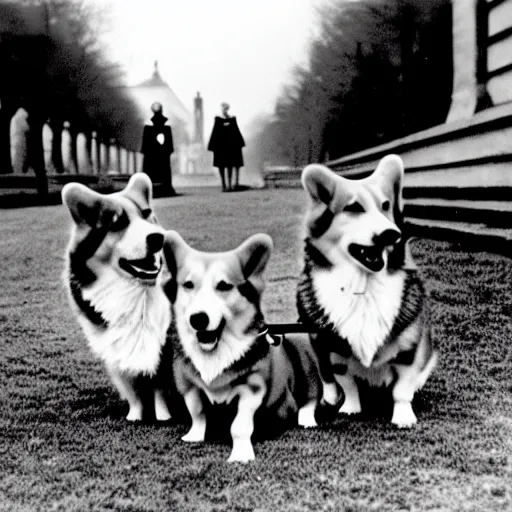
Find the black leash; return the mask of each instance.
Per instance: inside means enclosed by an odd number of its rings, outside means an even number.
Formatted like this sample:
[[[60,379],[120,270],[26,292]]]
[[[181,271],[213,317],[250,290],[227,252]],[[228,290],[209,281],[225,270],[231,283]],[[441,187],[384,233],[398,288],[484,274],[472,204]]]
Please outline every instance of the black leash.
[[[265,324],[257,335],[264,337],[269,344],[273,346],[277,346],[281,344],[286,334],[299,333],[315,333],[317,331],[307,327],[300,322],[296,323],[287,323]]]

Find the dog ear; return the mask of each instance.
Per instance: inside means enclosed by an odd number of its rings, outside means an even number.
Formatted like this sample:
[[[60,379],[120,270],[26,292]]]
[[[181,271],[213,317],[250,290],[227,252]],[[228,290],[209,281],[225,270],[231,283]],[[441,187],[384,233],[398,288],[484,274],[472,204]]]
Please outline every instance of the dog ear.
[[[170,274],[170,278],[163,286],[164,292],[172,304],[175,302],[177,293],[177,272],[188,251],[189,247],[180,235],[176,231],[170,230],[164,233],[164,240],[163,251],[165,260]]]
[[[322,203],[329,205],[334,197],[336,189],[336,175],[326,166],[319,164],[311,164],[306,166],[302,172],[301,180],[304,188],[309,194],[313,201]]]
[[[390,154],[381,159],[376,169],[371,177],[379,180],[380,183],[383,188],[391,187],[390,192],[392,193],[394,205],[393,211],[396,223],[402,220],[403,205],[402,192],[402,188],[404,173],[404,165],[402,160],[398,155]]]
[[[178,232],[172,230],[164,232],[164,240],[163,251],[167,266],[173,278],[176,279],[177,271],[185,257],[186,254],[190,248]]]
[[[123,210],[105,196],[79,183],[68,183],[63,188],[61,193],[63,204],[68,208],[75,223],[83,226],[87,225],[97,229],[104,228],[110,224],[116,214],[121,215]]]
[[[153,186],[151,180],[147,174],[143,173],[137,173],[132,176],[123,192],[123,194],[131,198],[144,209],[144,207],[148,207],[152,199]]]
[[[235,250],[240,262],[243,274],[246,280],[250,280],[253,285],[261,291],[263,288],[263,273],[270,257],[273,247],[273,242],[271,237],[266,234],[260,233],[252,236],[247,239]]]

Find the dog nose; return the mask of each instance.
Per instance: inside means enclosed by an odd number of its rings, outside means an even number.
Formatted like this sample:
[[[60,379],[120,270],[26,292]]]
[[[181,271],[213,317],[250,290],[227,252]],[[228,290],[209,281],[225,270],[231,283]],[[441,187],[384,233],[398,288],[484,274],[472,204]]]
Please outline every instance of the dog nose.
[[[150,253],[155,253],[162,249],[164,240],[164,238],[163,234],[159,233],[152,233],[147,236],[147,247]]]
[[[190,323],[193,328],[197,330],[206,330],[206,327],[207,329],[209,323],[209,319],[208,315],[204,312],[197,312],[199,313],[195,313],[190,316]]]
[[[377,235],[374,238],[374,244],[381,246],[387,246],[395,244],[399,240],[401,236],[401,232],[397,230],[393,229],[388,229]]]

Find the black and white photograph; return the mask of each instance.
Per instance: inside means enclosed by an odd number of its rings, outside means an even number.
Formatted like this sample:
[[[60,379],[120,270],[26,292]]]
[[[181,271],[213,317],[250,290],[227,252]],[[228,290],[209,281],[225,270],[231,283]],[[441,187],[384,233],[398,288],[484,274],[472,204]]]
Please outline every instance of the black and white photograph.
[[[455,512],[512,511],[512,0],[0,0],[0,512]]]

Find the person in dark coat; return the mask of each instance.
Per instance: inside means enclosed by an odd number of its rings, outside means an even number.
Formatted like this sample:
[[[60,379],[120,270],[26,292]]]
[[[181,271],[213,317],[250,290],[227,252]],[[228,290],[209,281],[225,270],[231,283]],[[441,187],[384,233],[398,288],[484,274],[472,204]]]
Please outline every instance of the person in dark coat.
[[[141,153],[143,154],[143,170],[151,179],[153,183],[161,183],[163,188],[164,195],[175,195],[172,183],[172,175],[170,157],[174,150],[172,132],[171,127],[166,123],[168,118],[163,115],[162,105],[156,102],[150,107],[154,115],[151,119],[153,125],[147,125],[144,127]]]
[[[208,150],[214,152],[214,158],[213,165],[219,169],[223,191],[230,191],[239,187],[239,169],[244,165],[242,149],[245,145],[245,142],[237,124],[236,117],[230,116],[228,112],[230,107],[228,103],[221,103],[222,116],[216,116],[212,132],[208,146]],[[233,169],[235,169],[235,182],[233,187],[232,181],[233,175]]]

